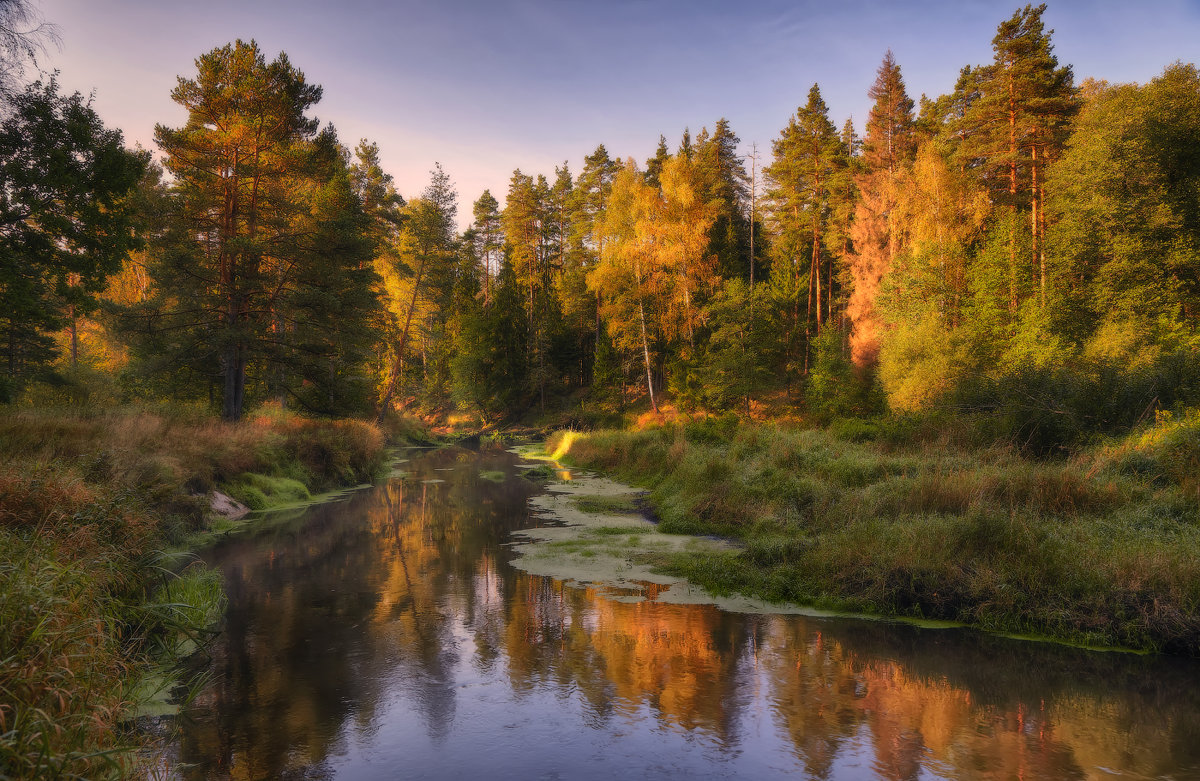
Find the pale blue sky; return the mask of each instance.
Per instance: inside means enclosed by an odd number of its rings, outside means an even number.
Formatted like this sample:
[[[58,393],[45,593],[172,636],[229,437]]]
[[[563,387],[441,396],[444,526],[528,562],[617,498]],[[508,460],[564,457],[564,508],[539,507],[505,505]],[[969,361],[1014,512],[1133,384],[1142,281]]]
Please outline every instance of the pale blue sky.
[[[785,0],[730,2],[664,0],[437,2],[222,0],[41,0],[43,14],[60,28],[63,49],[47,58],[67,88],[95,93],[95,105],[107,123],[122,128],[128,141],[152,146],[153,124],[181,125],[185,116],[168,97],[178,75],[192,75],[197,55],[238,38],[255,38],[270,58],[281,50],[325,93],[315,115],[335,124],[343,141],[352,147],[362,136],[379,142],[384,163],[406,197],[421,192],[433,163],[439,160],[458,186],[462,216],[485,187],[502,200],[513,168],[549,175],[566,159],[577,175],[584,156],[603,142],[614,156],[649,157],[662,132],[673,149],[686,125],[695,133],[724,115],[747,148],[756,140],[762,157],[814,82],[818,82],[838,128],[852,114],[860,133],[870,105],[866,93],[885,50],[892,48],[913,98],[949,92],[962,65],[989,62],[996,25],[1020,7],[1016,2],[855,0]],[[1056,0],[1044,14],[1061,63],[1074,65],[1077,81],[1089,76],[1115,81],[1147,81],[1174,60],[1200,61],[1200,0]]]

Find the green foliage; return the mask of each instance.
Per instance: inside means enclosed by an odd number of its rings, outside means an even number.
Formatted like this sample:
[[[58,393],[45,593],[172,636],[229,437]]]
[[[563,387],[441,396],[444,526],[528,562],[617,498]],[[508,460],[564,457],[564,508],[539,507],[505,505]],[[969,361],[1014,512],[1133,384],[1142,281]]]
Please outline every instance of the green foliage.
[[[961,376],[963,361],[954,333],[946,329],[935,317],[929,316],[912,323],[900,323],[882,345],[879,363],[879,380],[886,393],[890,407],[897,411],[913,411],[927,407],[941,398],[952,389]]]
[[[704,316],[710,329],[702,362],[696,372],[701,385],[701,398],[715,409],[729,409],[740,406],[748,409],[753,395],[768,388],[783,349],[779,341],[779,322],[766,286],[751,287],[739,278],[723,282],[705,307]]]
[[[58,355],[51,333],[96,309],[98,293],[135,243],[130,196],[147,165],[148,154],[126,150],[120,131],[105,128],[90,101],[79,94],[61,95],[55,78],[34,83],[8,100],[0,128],[0,298],[0,330],[4,335],[5,370],[0,383],[0,401],[11,401],[21,383]]]
[[[823,418],[873,414],[882,408],[882,400],[870,370],[856,368],[850,361],[847,335],[833,327],[827,327],[812,343],[814,358],[805,389],[807,408]]]
[[[740,140],[733,131],[727,119],[721,118],[716,123],[710,136],[706,127],[697,137],[693,160],[702,197],[714,207],[715,217],[708,231],[708,246],[704,254],[715,258],[716,273],[723,279],[748,279],[750,272],[749,246],[751,229],[746,208],[749,198],[749,178],[742,157],[737,148]],[[658,177],[647,170],[647,180],[658,184]],[[660,151],[665,152],[665,139],[660,138]]]
[[[1182,326],[1192,332],[1200,298],[1200,213],[1195,204],[1200,182],[1200,164],[1193,150],[1200,141],[1200,78],[1195,67],[1176,64],[1146,85],[1098,86],[1090,93],[1063,156],[1050,173],[1053,261],[1064,312],[1060,318],[1069,333],[1084,335],[1105,320],[1125,323],[1163,339]]]
[[[527,398],[528,357],[526,351],[527,323],[516,276],[510,264],[506,260],[501,266],[491,305],[482,310],[465,308],[461,323],[460,340],[452,363],[456,388],[462,399],[476,405],[490,414],[505,413],[517,407]]]
[[[1200,360],[1192,348],[1162,350],[1155,348],[1121,350],[1112,344],[1091,343],[1069,362],[1040,367],[1032,365],[997,376],[977,376],[955,390],[954,403],[958,409],[984,415],[982,422],[994,436],[1035,453],[1067,453],[1101,434],[1125,434],[1154,415],[1155,409],[1169,409],[1200,403]],[[1099,336],[1112,335],[1107,330]]]

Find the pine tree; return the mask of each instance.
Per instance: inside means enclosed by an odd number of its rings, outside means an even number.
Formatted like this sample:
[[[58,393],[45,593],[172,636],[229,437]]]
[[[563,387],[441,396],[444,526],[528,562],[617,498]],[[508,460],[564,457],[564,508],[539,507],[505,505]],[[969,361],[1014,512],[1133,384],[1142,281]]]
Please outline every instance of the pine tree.
[[[829,293],[831,274],[822,270],[824,235],[830,216],[830,183],[837,169],[845,164],[838,135],[830,119],[818,86],[813,84],[806,105],[800,108],[773,145],[773,162],[765,171],[771,183],[769,194],[772,204],[772,217],[779,235],[776,250],[782,254],[779,273],[791,273],[792,323],[788,340],[790,354],[794,357],[798,346],[797,331],[800,327],[798,292],[807,266],[807,306],[802,328],[805,338],[802,367],[807,370],[808,341],[813,325],[819,331],[826,314],[822,305]],[[809,254],[806,264],[798,255],[805,247]]]
[[[188,111],[188,122],[180,129],[156,126],[155,137],[176,184],[180,243],[169,252],[176,259],[174,281],[183,285],[188,274],[184,267],[194,268],[193,294],[180,297],[177,305],[198,307],[191,319],[195,338],[211,350],[212,370],[222,376],[223,415],[228,420],[240,419],[244,405],[247,367],[262,355],[263,345],[272,340],[274,292],[285,286],[296,261],[297,249],[288,230],[288,220],[302,208],[289,181],[302,173],[305,153],[316,138],[318,123],[305,112],[321,98],[321,88],[308,84],[283,53],[269,64],[255,43],[238,41],[200,56],[195,80],[181,78],[171,97]]]
[[[1014,314],[1028,287],[1034,287],[1043,307],[1046,293],[1044,183],[1046,166],[1060,152],[1069,120],[1078,108],[1071,66],[1060,67],[1041,19],[1046,4],[1035,7],[1028,5],[1000,24],[993,40],[994,63],[974,70],[971,79],[960,79],[959,92],[964,93],[965,112],[953,129],[962,140],[958,152],[965,165],[977,171],[996,202],[1008,209],[1008,310]],[[1023,270],[1018,254],[1017,225],[1024,220],[1027,211],[1030,227],[1029,262]]]
[[[354,190],[371,222],[373,236],[382,249],[394,241],[402,220],[402,210],[405,204],[403,197],[395,190],[393,177],[381,168],[379,144],[362,139],[355,150],[355,161],[351,168],[351,179]]]
[[[478,259],[482,269],[484,298],[485,304],[491,303],[492,281],[498,271],[500,262],[503,256],[504,236],[499,204],[490,191],[485,189],[473,206],[475,255]]]
[[[571,245],[578,254],[578,265],[585,277],[596,265],[603,250],[603,236],[598,229],[604,213],[614,177],[621,168],[620,162],[611,159],[605,145],[600,145],[584,161],[584,166],[576,180],[570,201],[571,219]],[[590,304],[593,316],[593,349],[598,345],[601,325],[598,295],[594,295]],[[578,311],[584,308],[581,302],[578,308],[572,306],[568,308]]]

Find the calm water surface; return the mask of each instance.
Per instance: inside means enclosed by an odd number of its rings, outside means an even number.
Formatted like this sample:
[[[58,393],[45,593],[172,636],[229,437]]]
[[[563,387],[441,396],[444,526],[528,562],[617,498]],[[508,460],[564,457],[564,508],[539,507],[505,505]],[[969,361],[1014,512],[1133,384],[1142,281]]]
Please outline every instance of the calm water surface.
[[[514,455],[447,449],[409,452],[408,476],[223,541],[205,555],[225,573],[230,608],[210,665],[211,683],[187,711],[179,756],[188,778],[272,779],[515,778],[810,778],[965,779],[1200,778],[1200,665],[1193,661],[1093,652],[952,630],[931,630],[879,621],[727,613],[711,606],[630,603],[512,568],[509,532],[547,522],[530,514],[526,501],[539,487],[518,477]]]

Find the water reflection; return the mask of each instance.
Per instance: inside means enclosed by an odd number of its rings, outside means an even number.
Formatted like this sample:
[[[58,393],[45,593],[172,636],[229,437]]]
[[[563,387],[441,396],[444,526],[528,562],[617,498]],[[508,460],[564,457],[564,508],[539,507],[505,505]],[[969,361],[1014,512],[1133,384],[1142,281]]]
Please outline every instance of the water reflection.
[[[243,778],[514,777],[780,776],[822,778],[1092,778],[1108,773],[1178,778],[1200,776],[1200,675],[1192,662],[1094,652],[878,622],[729,614],[712,607],[624,601],[509,568],[508,532],[537,524],[525,507],[536,486],[517,477],[509,454],[438,450],[411,459],[410,476],[214,547],[207,557],[225,570],[230,604],[225,634],[212,662],[213,681],[191,709],[180,752],[189,777]]]

